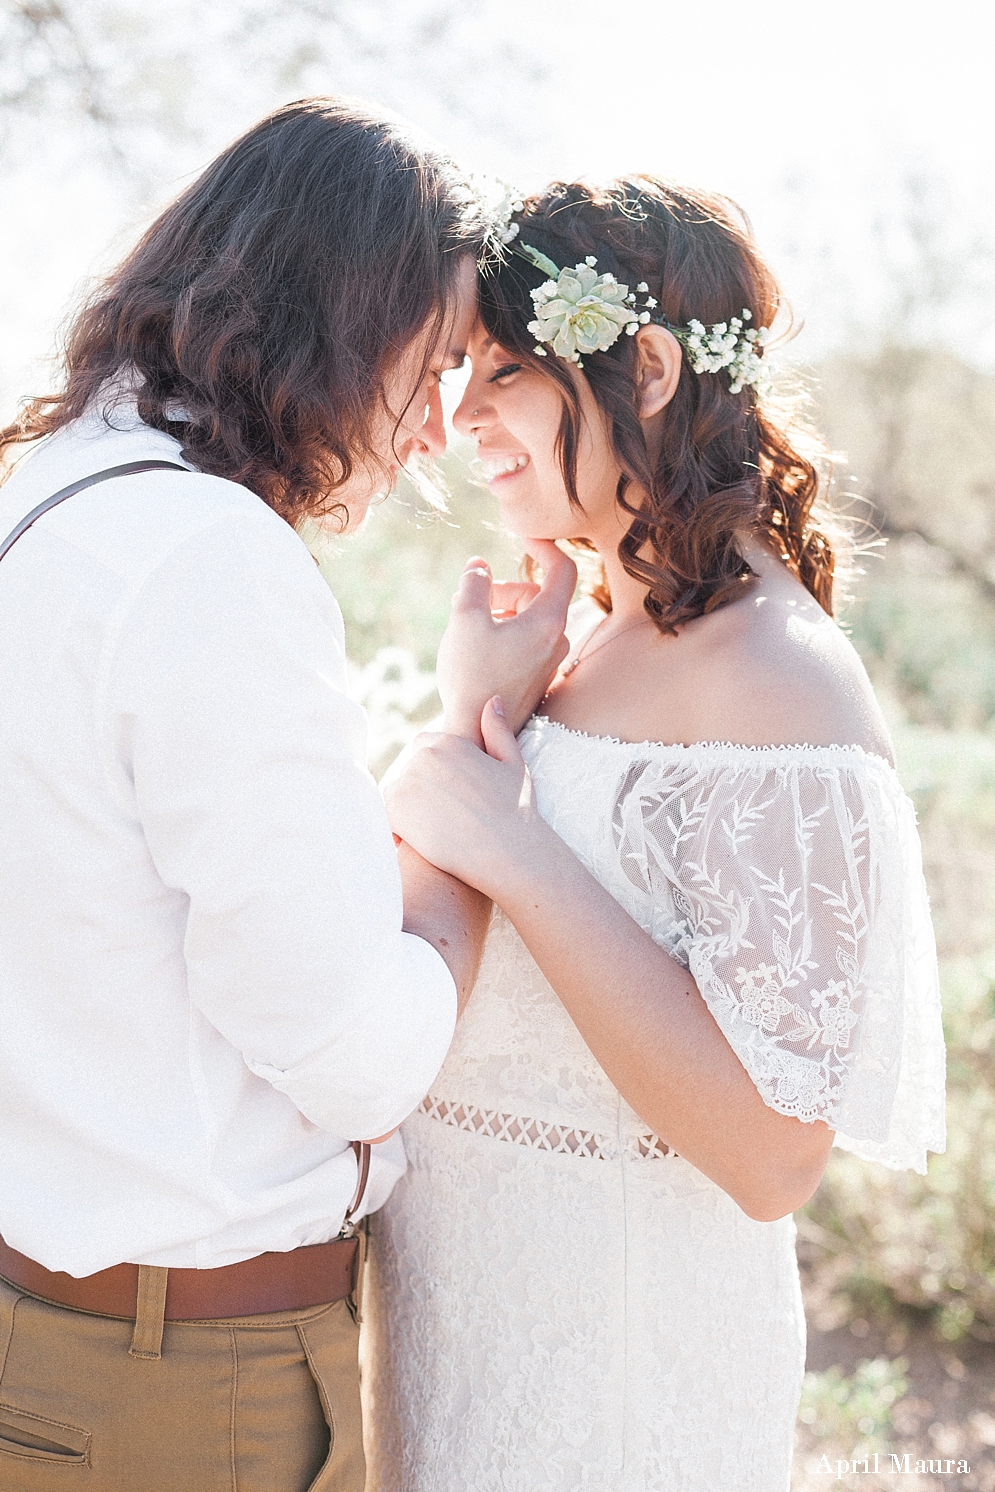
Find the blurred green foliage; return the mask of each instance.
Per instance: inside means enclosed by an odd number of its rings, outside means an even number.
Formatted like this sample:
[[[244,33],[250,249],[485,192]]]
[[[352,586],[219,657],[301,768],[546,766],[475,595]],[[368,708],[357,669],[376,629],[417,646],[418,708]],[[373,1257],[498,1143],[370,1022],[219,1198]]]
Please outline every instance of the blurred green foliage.
[[[834,1298],[836,1319],[886,1317],[902,1306],[933,1315],[939,1335],[950,1342],[968,1335],[995,1341],[995,1046],[995,971],[989,954],[980,960],[950,960],[943,965],[944,1016],[948,1048],[948,1147],[945,1154],[931,1157],[927,1176],[893,1172],[834,1151],[821,1188],[799,1220],[800,1233],[826,1294]]]
[[[902,1358],[891,1361],[886,1358],[860,1361],[851,1377],[845,1377],[837,1366],[820,1373],[805,1373],[798,1418],[814,1439],[830,1441],[834,1446],[847,1446],[849,1457],[856,1458],[884,1449],[890,1429],[893,1405],[908,1392],[908,1362]]]
[[[878,1318],[905,1308],[930,1314],[941,1338],[995,1338],[995,584],[995,381],[942,352],[885,346],[873,359],[837,359],[822,372],[822,420],[835,447],[846,449],[857,489],[868,499],[887,544],[866,557],[846,623],[894,724],[899,773],[917,808],[940,961],[948,1055],[948,1149],[930,1159],[927,1177],[891,1172],[834,1151],[822,1186],[798,1222],[819,1294],[835,1319]]]
[[[320,566],[346,616],[349,655],[361,664],[369,664],[380,648],[391,645],[409,649],[422,668],[433,668],[438,644],[447,620],[452,597],[467,559],[478,555],[488,560],[498,578],[515,578],[518,573],[520,549],[497,525],[497,506],[486,488],[471,477],[466,443],[456,442],[440,463],[448,491],[448,512],[435,511],[409,482],[403,479],[396,494],[374,506],[358,534],[326,543],[318,553]]]

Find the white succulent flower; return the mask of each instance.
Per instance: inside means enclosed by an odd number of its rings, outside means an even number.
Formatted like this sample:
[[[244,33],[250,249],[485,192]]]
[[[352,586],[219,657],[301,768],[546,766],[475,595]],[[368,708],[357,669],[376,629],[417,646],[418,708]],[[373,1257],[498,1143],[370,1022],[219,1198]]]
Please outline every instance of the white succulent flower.
[[[623,332],[630,337],[652,320],[667,327],[682,345],[695,374],[728,372],[732,394],[752,385],[761,396],[772,387],[769,372],[759,353],[770,335],[766,327],[744,327],[753,318],[750,309],[708,328],[697,318],[690,319],[686,326],[674,326],[662,315],[650,315],[658,301],[648,295],[648,282],[639,282],[635,293],[644,297],[643,306],[636,310],[636,296],[610,273],[596,274],[597,258],[591,255],[571,269],[560,269],[552,260],[528,244],[518,243],[513,252],[524,257],[549,277],[542,285],[530,292],[536,317],[527,326],[536,339],[535,354],[546,357],[546,343],[558,356],[583,367],[582,354],[609,349]]]
[[[581,355],[606,350],[613,345],[623,331],[635,326],[641,318],[628,306],[629,287],[618,282],[612,274],[596,274],[597,259],[589,255],[584,263],[559,271],[556,282],[548,282],[531,293],[537,318],[528,325],[539,342],[550,344],[557,355],[582,366]]]

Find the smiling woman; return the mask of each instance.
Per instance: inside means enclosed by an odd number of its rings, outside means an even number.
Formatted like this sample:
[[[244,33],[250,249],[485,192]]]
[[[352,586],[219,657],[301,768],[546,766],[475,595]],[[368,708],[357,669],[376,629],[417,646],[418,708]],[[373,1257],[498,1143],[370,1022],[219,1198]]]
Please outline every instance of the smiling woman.
[[[816,510],[820,479],[769,391],[760,328],[772,321],[778,291],[735,207],[712,195],[643,177],[596,185],[557,182],[516,210],[509,252],[482,286],[471,377],[454,422],[476,442],[504,522],[547,568],[566,562],[555,542],[581,541],[600,558],[604,578],[540,707],[520,732],[495,680],[502,630],[483,609],[496,599],[486,572],[465,576],[439,656],[446,733],[425,740],[387,790],[393,828],[422,855],[497,903],[477,982],[443,1069],[405,1131],[410,1167],[377,1225],[379,1286],[371,1296],[385,1346],[374,1362],[380,1492],[592,1486],[611,1492],[787,1492],[805,1335],[790,1214],[814,1193],[833,1143],[894,1168],[925,1169],[927,1149],[943,1148],[943,1050],[934,955],[913,810],[893,773],[889,737],[859,659],[831,616],[833,553]]]

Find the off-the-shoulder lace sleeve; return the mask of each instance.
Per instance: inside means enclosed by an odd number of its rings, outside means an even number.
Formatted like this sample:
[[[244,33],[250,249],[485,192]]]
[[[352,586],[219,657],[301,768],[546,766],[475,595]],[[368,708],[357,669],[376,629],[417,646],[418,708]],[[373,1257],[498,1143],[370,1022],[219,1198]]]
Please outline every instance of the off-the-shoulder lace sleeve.
[[[650,932],[689,967],[711,1012],[769,1106],[806,1122],[822,1119],[837,1132],[837,1145],[892,1167],[926,1171],[926,1151],[944,1149],[944,1061],[935,952],[913,808],[889,765],[854,748],[703,748],[632,759],[615,794],[613,836],[622,874],[642,902]]]

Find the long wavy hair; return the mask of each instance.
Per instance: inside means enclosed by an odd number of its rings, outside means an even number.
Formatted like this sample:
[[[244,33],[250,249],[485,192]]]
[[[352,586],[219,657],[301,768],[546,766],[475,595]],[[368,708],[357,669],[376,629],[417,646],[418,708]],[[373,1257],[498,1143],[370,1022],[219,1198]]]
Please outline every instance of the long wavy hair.
[[[645,609],[664,633],[737,598],[753,573],[740,550],[740,534],[760,534],[831,616],[838,527],[824,500],[828,464],[824,447],[800,416],[797,398],[758,397],[750,385],[733,395],[727,372],[696,374],[684,356],[676,393],[666,409],[660,451],[651,459],[638,414],[636,339],[622,336],[607,351],[584,355],[583,374],[604,414],[621,472],[616,498],[630,520],[618,552],[626,571],[647,586]],[[595,256],[599,273],[609,271],[633,288],[645,281],[666,322],[682,326],[695,318],[709,326],[751,310],[754,326],[771,326],[784,308],[776,281],[758,251],[743,213],[727,198],[638,175],[602,185],[557,182],[527,200],[512,221],[519,223],[519,238],[563,268]],[[528,323],[535,318],[530,292],[548,277],[518,254],[507,252],[484,267],[480,315],[497,344],[556,384],[564,401],[557,450],[570,500],[579,506],[575,476],[582,417],[572,365],[552,354],[538,357]],[[612,603],[603,583],[592,594],[606,611]]]
[[[414,142],[404,127],[348,99],[314,98],[281,107],[236,141],[154,222],[128,257],[96,290],[69,330],[62,391],[29,400],[17,420],[0,431],[0,450],[51,434],[102,402],[107,420],[120,399],[136,400],[141,420],[180,439],[184,456],[199,470],[247,485],[291,523],[336,510],[335,492],[360,464],[384,464],[372,432],[386,410],[397,426],[405,411],[387,410],[386,382],[404,350],[424,328],[440,335],[451,311],[460,258],[481,253],[489,229],[476,197],[447,158]]]

